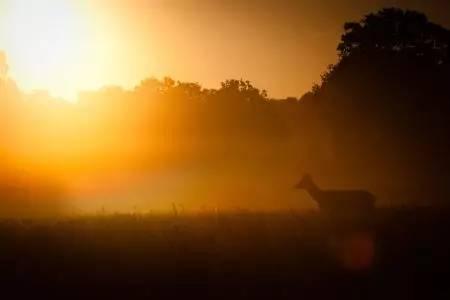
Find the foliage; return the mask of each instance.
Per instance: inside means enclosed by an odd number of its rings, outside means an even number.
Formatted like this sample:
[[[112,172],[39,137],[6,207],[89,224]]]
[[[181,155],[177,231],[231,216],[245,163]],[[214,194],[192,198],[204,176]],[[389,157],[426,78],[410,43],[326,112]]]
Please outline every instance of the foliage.
[[[449,60],[450,31],[429,21],[425,15],[419,12],[390,8],[367,15],[360,22],[345,23],[345,32],[338,47],[340,59],[323,74],[321,85],[314,87],[315,102],[328,124],[333,136],[336,154],[340,158],[342,167],[353,173],[371,172],[401,178],[408,176],[409,182],[403,182],[404,186],[433,186],[433,193],[429,190],[415,193],[417,198],[433,197],[437,199],[443,199],[449,193],[443,178],[450,174],[450,161],[445,153],[450,152],[450,144],[447,138],[450,134],[450,64]]]
[[[432,61],[439,64],[448,63],[450,50],[450,31],[440,26],[430,22],[424,14],[415,11],[403,10],[395,8],[389,8],[367,15],[359,22],[354,22],[346,23],[344,27],[345,32],[338,47],[340,58],[352,56],[359,52],[392,52],[413,57],[421,57]]]

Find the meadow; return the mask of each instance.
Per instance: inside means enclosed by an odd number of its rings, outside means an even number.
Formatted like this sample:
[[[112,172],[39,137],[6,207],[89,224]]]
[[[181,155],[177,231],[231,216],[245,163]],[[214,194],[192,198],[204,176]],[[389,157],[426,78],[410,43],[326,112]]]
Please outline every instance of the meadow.
[[[258,1],[186,0],[182,1],[0,0],[0,299],[191,299],[449,299],[450,242],[448,236],[450,225],[450,20],[448,0],[399,1],[270,0]],[[172,206],[173,212],[156,213]]]
[[[229,299],[351,299],[405,299],[449,296],[449,290],[445,275],[450,265],[449,253],[450,245],[446,232],[450,222],[448,210],[425,208],[379,209],[370,220],[328,220],[316,212],[300,213],[294,211],[279,213],[260,213],[248,211],[222,212],[207,212],[192,214],[138,214],[81,216],[62,219],[3,219],[0,223],[0,279],[3,295],[8,295],[10,299],[41,296],[61,298],[114,299],[156,298]]]

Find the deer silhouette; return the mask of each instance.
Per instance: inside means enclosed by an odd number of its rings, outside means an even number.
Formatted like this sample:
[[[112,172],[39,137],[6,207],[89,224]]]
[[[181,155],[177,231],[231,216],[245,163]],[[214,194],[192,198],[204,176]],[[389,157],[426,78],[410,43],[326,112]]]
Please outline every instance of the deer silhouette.
[[[301,180],[294,188],[306,190],[311,197],[317,202],[321,212],[330,215],[347,214],[360,215],[371,212],[374,208],[375,202],[375,197],[370,192],[363,190],[323,190],[315,184],[311,176],[307,174]]]

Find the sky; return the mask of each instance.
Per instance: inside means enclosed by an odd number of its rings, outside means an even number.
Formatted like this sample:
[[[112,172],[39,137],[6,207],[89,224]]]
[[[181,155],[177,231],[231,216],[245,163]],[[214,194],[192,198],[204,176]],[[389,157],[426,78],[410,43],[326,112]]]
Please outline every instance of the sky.
[[[250,80],[258,87],[268,90],[270,96],[278,98],[290,96],[298,97],[308,91],[328,65],[337,62],[336,49],[342,30],[344,22],[358,20],[364,15],[383,7],[395,6],[423,11],[435,22],[450,28],[450,0],[338,0],[245,0],[239,1],[223,0],[33,0],[0,0],[0,49],[7,54],[10,75],[24,91],[47,90],[53,95],[75,100],[78,91],[95,89],[116,84],[130,89],[145,78],[170,76],[177,80],[197,82],[208,88],[217,88],[224,79],[241,78]]]

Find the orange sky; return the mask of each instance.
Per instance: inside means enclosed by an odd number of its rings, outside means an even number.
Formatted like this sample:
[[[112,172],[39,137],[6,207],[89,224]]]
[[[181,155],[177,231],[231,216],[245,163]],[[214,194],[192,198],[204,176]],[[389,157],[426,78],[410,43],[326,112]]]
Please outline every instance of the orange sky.
[[[395,1],[383,0],[354,1],[348,0],[335,1],[329,0],[249,0],[243,1],[215,0],[35,0],[0,0],[0,48],[7,52],[12,76],[24,90],[45,89],[55,95],[74,99],[78,90],[95,89],[105,85],[119,85],[131,87],[147,76],[171,76],[178,80],[199,82],[207,87],[217,87],[222,80],[229,78],[243,78],[251,80],[256,86],[267,89],[272,97],[300,96],[311,88],[312,82],[317,82],[327,65],[336,61],[336,47],[345,21],[359,19],[364,14],[385,6],[397,6],[421,10],[428,14],[433,21],[450,26],[450,2],[445,0],[418,1],[410,0]]]

